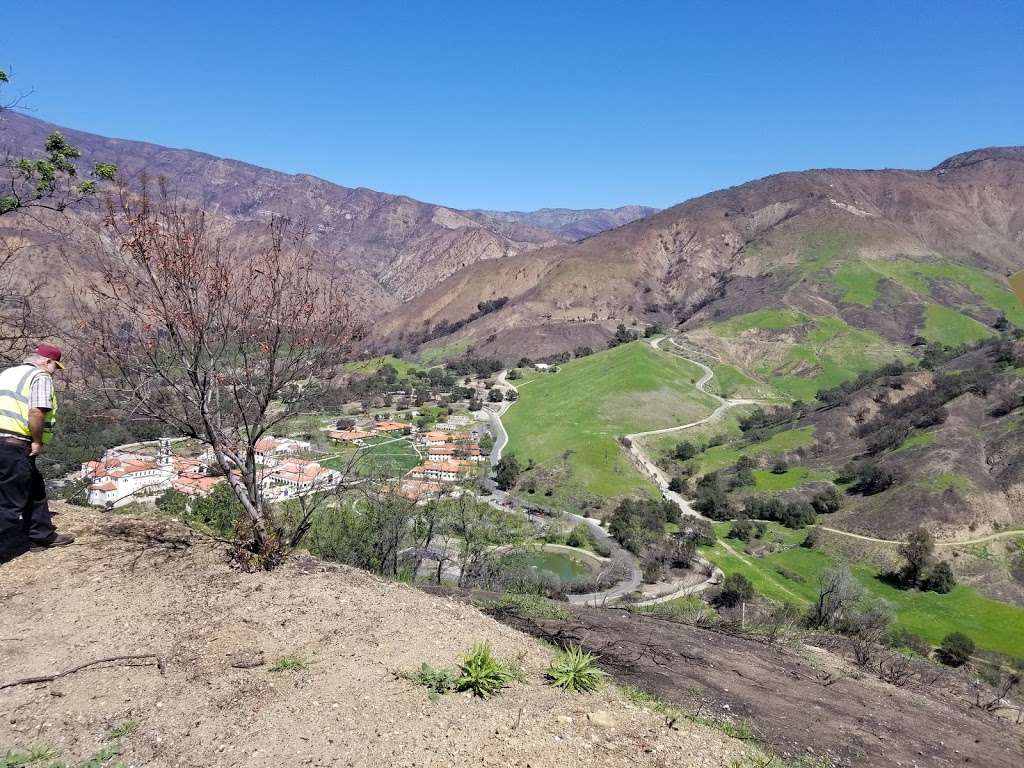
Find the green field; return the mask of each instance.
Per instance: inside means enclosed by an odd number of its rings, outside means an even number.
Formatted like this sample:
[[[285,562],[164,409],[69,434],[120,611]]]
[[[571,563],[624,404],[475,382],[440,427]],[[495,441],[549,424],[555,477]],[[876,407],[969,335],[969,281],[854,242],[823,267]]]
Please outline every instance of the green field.
[[[715,377],[708,383],[707,390],[725,398],[767,399],[772,398],[778,398],[779,394],[769,385],[758,382],[737,368],[727,364],[710,365]]]
[[[951,347],[956,347],[975,342],[993,335],[993,331],[976,320],[948,307],[930,303],[926,308],[926,322],[921,334],[928,341]]]
[[[520,398],[502,419],[511,439],[507,453],[515,454],[522,463],[532,458],[539,465],[552,467],[566,460],[576,481],[589,492],[608,499],[633,492],[653,493],[653,487],[633,468],[616,439],[625,434],[674,426],[702,418],[714,409],[716,402],[693,387],[703,373],[697,366],[638,341],[568,362],[555,374],[528,375],[520,385]]]
[[[936,432],[925,432],[907,437],[893,452],[907,450],[921,446],[925,446],[933,444],[936,436]]]
[[[814,428],[809,426],[798,429],[787,430],[776,433],[766,440],[741,447],[736,447],[725,444],[709,448],[692,459],[697,474],[704,474],[731,466],[743,455],[753,458],[759,456],[776,454],[812,445],[814,441]]]
[[[350,372],[368,375],[375,373],[386,365],[393,366],[400,377],[407,377],[412,370],[423,369],[418,363],[409,361],[389,355],[346,363],[344,369]]]
[[[407,437],[396,438],[382,437],[367,438],[367,446],[358,450],[359,455],[354,467],[355,474],[362,477],[400,477],[422,462],[413,445]],[[341,446],[332,457],[319,461],[323,466],[335,469],[344,469],[349,466],[357,449],[351,446]]]
[[[804,467],[793,467],[788,469],[783,473],[777,473],[767,470],[757,470],[753,471],[755,482],[754,488],[759,491],[784,491],[796,488],[807,482],[831,479],[831,476],[827,473]]]
[[[936,646],[948,632],[961,631],[971,637],[981,648],[1024,658],[1024,608],[988,599],[972,588],[959,585],[947,594],[898,589],[878,579],[878,570],[866,565],[851,565],[851,571],[858,581],[874,595],[890,602],[895,612],[897,625],[917,633]],[[769,523],[765,540],[777,539],[785,548],[760,558],[729,553],[726,543],[739,553],[743,551],[743,542],[731,539],[701,549],[705,555],[727,573],[742,572],[751,580],[759,594],[776,601],[792,603],[802,607],[810,605],[816,596],[818,573],[836,563],[830,555],[819,550],[793,546],[803,539],[805,532],[789,530]],[[715,525],[720,536],[729,531],[729,523]]]

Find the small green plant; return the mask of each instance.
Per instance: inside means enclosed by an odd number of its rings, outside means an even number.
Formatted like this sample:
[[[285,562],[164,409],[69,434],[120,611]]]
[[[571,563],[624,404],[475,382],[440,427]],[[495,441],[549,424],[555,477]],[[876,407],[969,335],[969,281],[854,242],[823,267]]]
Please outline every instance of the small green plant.
[[[121,745],[116,742],[106,745],[92,756],[80,764],[77,768],[123,768],[123,764],[109,765],[109,761],[121,753]],[[64,768],[62,764],[51,765],[47,768]]]
[[[607,674],[597,666],[597,657],[583,650],[580,646],[570,645],[553,660],[546,674],[549,683],[555,687],[574,692],[581,693],[590,692],[597,689]]]
[[[9,751],[5,753],[3,760],[0,764],[0,768],[20,768],[23,766],[29,766],[51,760],[58,755],[57,751],[45,745],[36,745],[29,747],[27,751]]]
[[[456,675],[452,670],[445,668],[436,668],[424,661],[418,671],[411,673],[401,673],[399,676],[427,689],[432,699],[448,693],[454,690],[457,679]]]
[[[32,746],[26,751],[8,751],[0,760],[0,768],[125,768],[122,762],[114,763],[109,762],[121,752],[121,745],[117,742],[113,742],[106,745],[93,755],[82,762],[68,763],[62,760],[56,760],[59,752],[51,747],[40,745]]]
[[[140,723],[138,720],[130,719],[121,722],[114,726],[107,734],[104,740],[109,742],[112,741],[118,741],[134,734],[140,728]]]
[[[573,615],[567,610],[553,601],[538,595],[526,594],[507,593],[496,599],[485,602],[480,606],[486,610],[499,614],[512,614],[525,618],[533,618],[569,621],[573,619]]]
[[[308,663],[301,657],[294,655],[289,655],[278,658],[270,668],[270,672],[296,672],[304,670],[308,667]]]
[[[477,697],[488,698],[495,694],[512,682],[522,678],[522,672],[496,658],[488,642],[476,643],[459,666],[459,675],[456,681],[456,691],[469,691]]]

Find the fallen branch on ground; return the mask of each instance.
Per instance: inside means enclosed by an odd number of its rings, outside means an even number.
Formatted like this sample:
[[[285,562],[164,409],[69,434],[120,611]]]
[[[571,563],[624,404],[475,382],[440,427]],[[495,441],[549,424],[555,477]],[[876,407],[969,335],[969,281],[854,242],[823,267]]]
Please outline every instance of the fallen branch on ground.
[[[160,657],[154,654],[139,654],[135,655],[115,656],[98,659],[84,663],[63,671],[49,675],[44,675],[25,678],[0,685],[0,690],[22,685],[50,682],[57,679],[100,664],[119,662],[149,660],[148,664],[143,665],[135,664],[128,666],[137,666],[156,665],[162,675],[164,671],[164,662]]]

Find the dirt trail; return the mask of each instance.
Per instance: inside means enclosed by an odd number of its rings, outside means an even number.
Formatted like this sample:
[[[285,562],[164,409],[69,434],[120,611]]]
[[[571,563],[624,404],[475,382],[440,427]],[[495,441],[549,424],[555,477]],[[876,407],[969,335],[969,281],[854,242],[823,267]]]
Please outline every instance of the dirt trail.
[[[56,746],[70,763],[96,754],[103,736],[118,722],[138,720],[138,731],[122,740],[126,766],[435,766],[595,766],[611,768],[686,766],[714,768],[735,763],[746,747],[715,730],[685,722],[668,729],[663,719],[632,704],[613,686],[587,697],[563,693],[541,683],[551,652],[540,643],[466,605],[350,569],[301,557],[272,573],[244,574],[227,567],[221,545],[180,527],[55,505],[62,528],[80,537],[71,547],[24,555],[0,566],[0,601],[4,641],[0,646],[0,684],[66,669],[90,660],[117,655],[156,654],[164,666],[100,665],[50,682],[0,689],[0,751],[37,744]],[[488,640],[502,658],[521,658],[529,679],[484,702],[456,693],[431,702],[425,691],[395,677],[395,671],[416,669],[422,661],[449,666],[478,640]],[[288,654],[303,658],[309,666],[298,672],[271,672],[273,661]]]

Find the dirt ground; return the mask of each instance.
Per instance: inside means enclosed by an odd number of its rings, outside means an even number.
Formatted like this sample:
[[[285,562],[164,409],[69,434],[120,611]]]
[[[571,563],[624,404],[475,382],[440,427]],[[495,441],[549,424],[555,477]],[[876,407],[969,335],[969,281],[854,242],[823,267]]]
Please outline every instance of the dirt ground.
[[[942,768],[969,765],[991,768],[1020,768],[1024,763],[1024,728],[971,707],[959,679],[951,676],[934,683],[895,687],[823,649],[797,643],[785,644],[677,623],[620,610],[589,609],[573,606],[574,621],[558,621],[505,616],[509,624],[556,643],[574,642],[601,655],[602,664],[621,682],[632,684],[690,711],[713,718],[728,715],[750,723],[756,737],[782,757],[815,755],[836,766]]]
[[[543,644],[463,604],[349,569],[299,559],[272,573],[244,574],[227,566],[220,545],[179,527],[58,506],[60,527],[79,536],[71,547],[23,555],[0,566],[0,686],[26,677],[49,674],[104,657],[151,654],[160,659],[134,659],[94,666],[49,682],[0,688],[0,752],[42,744],[57,749],[71,765],[96,754],[110,730],[123,721],[138,721],[137,731],[121,738],[121,761],[128,766],[499,766],[716,767],[734,765],[747,747],[716,730],[683,722],[667,728],[665,719],[627,701],[615,686],[581,697],[544,686],[542,676],[552,652]],[[474,641],[487,639],[502,658],[521,658],[529,679],[486,702],[458,693],[431,701],[424,690],[396,677],[395,671],[415,669],[422,661],[451,666]],[[272,672],[273,661],[293,654],[310,663],[305,670]]]

